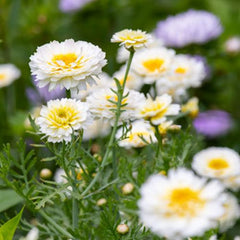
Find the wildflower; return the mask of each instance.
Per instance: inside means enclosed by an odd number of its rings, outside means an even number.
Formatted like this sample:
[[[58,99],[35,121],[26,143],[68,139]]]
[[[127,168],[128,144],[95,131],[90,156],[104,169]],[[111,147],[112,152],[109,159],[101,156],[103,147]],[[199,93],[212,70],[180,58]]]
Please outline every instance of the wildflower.
[[[110,124],[113,125],[115,120],[115,112],[112,110],[116,109],[116,104],[110,101],[118,102],[118,98],[116,94],[110,89],[108,88],[104,88],[106,89],[101,89],[98,91],[94,92],[90,95],[87,98],[87,103],[89,104],[90,110],[94,118],[99,119],[107,120],[110,121]],[[121,110],[125,110],[121,113],[120,119],[120,123],[131,120],[135,120],[137,117],[137,111],[136,109],[138,108],[139,104],[145,100],[144,94],[138,92],[133,90],[129,90],[125,89],[123,94],[125,97],[128,92],[127,98],[126,96],[122,101],[122,105],[124,105]]]
[[[223,31],[222,26],[219,19],[213,14],[209,12],[201,10],[190,10],[179,14],[175,16],[170,16],[165,21],[161,21],[157,24],[157,28],[155,30],[156,37],[162,40],[166,46],[177,47],[183,47],[189,44],[194,43],[201,44],[209,41],[218,37]]]
[[[173,60],[171,66],[169,67],[167,72],[162,78],[158,79],[159,80],[161,85],[164,85],[170,87],[182,87],[186,89],[190,87],[199,87],[204,79],[206,75],[205,69],[204,65],[202,61],[198,61],[194,58],[186,55],[176,55]]]
[[[144,32],[140,30],[136,30],[126,29],[116,33],[112,36],[111,42],[117,42],[121,44],[119,45],[124,45],[125,47],[125,48],[129,49],[133,47],[134,49],[144,47],[142,46],[146,46],[147,42],[149,42],[151,39],[151,35],[147,34]]]
[[[87,84],[92,85],[95,83],[94,78],[100,74],[102,68],[106,63],[105,57],[105,53],[98,47],[90,43],[82,41],[77,41],[76,43],[73,39],[69,39],[62,42],[54,41],[39,47],[38,47],[36,52],[30,58],[30,64],[31,72],[35,77],[39,87],[43,87],[49,84],[49,89],[50,91],[54,89],[58,86],[61,88],[71,89],[73,91],[78,91],[82,89],[86,89]]]
[[[129,182],[130,183],[125,183],[127,184],[123,185],[122,189],[122,193],[125,195],[131,194],[132,193],[134,189],[134,185],[133,184]]]
[[[19,70],[15,65],[11,64],[0,64],[0,88],[10,85],[12,82],[19,78],[21,74]]]
[[[117,232],[121,234],[125,234],[129,232],[129,228],[128,225],[124,224],[119,224],[117,227]]]
[[[233,176],[240,174],[240,157],[238,153],[231,149],[224,147],[210,147],[199,152],[194,156],[192,166],[195,171],[199,174],[206,177],[215,178],[225,178]]]
[[[42,104],[52,100],[65,97],[65,89],[60,89],[60,87],[57,87],[50,92],[49,91],[48,86],[47,86],[40,88],[37,86],[36,82],[33,77],[33,80],[34,88],[27,88],[26,91],[27,98],[28,98],[31,104],[36,105]]]
[[[59,7],[62,12],[72,12],[78,10],[82,8],[88,3],[94,0],[60,0]]]
[[[239,36],[235,36],[230,38],[225,42],[224,47],[226,52],[230,54],[236,54],[240,52],[240,38]]]
[[[181,126],[179,125],[173,125],[173,121],[166,121],[162,122],[158,127],[158,130],[160,134],[164,136],[164,134],[165,136],[167,132],[171,130],[172,131],[176,131],[176,132],[180,130],[181,128]]]
[[[198,115],[199,111],[198,102],[199,102],[198,98],[194,97],[190,99],[189,100],[186,104],[182,105],[181,110],[182,112],[186,112],[187,113],[193,118],[194,118]]]
[[[155,233],[168,239],[175,240],[181,240],[187,237],[196,236],[201,236],[206,231],[217,226],[219,217],[224,213],[221,196],[224,187],[217,181],[212,181],[207,183],[205,179],[197,177],[189,170],[181,168],[176,170],[170,170],[168,176],[160,175],[161,174],[151,176],[143,185],[140,190],[141,198],[138,203],[140,218],[147,228],[148,227]]]
[[[229,193],[225,193],[222,197],[224,202],[223,204],[224,208],[224,213],[219,219],[219,225],[220,232],[224,232],[233,226],[238,218],[240,217],[240,208],[237,200],[235,196]]]
[[[46,135],[49,141],[54,143],[63,141],[70,142],[73,134],[77,136],[79,130],[85,128],[88,121],[89,121],[88,108],[87,104],[74,99],[68,99],[64,98],[62,99],[52,100],[47,103],[47,106],[43,106],[41,110],[40,115],[36,120],[37,125],[40,127],[40,132]]]
[[[194,120],[193,125],[197,132],[204,135],[209,138],[212,138],[224,135],[229,131],[232,126],[232,120],[230,116],[227,112],[220,110],[211,110],[200,113],[196,119]]]
[[[172,97],[167,94],[165,94],[161,96],[157,96],[155,100],[153,100],[149,95],[148,97],[144,103],[139,107],[139,116],[150,120],[152,124],[157,125],[158,125],[166,121],[166,117],[172,115],[176,115],[179,113],[180,109],[180,105],[176,104],[171,104],[172,100]]]
[[[130,70],[130,72],[128,74],[126,81],[126,88],[135,90],[139,91],[143,85],[144,84],[141,77],[134,72]],[[126,66],[123,66],[120,70],[114,73],[113,78],[117,78],[122,86],[123,82],[126,70]]]
[[[123,134],[123,128],[119,129],[116,135],[116,138],[121,140],[118,141],[119,146],[123,147],[128,149],[132,147],[138,148],[143,147],[153,142],[153,143],[158,141],[157,140],[155,136],[154,130],[153,128],[149,123],[142,120],[138,120],[134,122],[133,122],[131,126],[131,128],[126,134],[126,136],[122,136]]]
[[[170,50],[165,48],[159,48],[161,47],[157,48],[143,49],[140,51],[136,52],[136,53],[133,59],[132,66],[132,70],[136,72],[138,75],[142,77],[145,84],[151,84],[155,82],[158,79],[164,76],[164,75],[170,67],[170,65],[172,61],[175,54],[174,50]]]

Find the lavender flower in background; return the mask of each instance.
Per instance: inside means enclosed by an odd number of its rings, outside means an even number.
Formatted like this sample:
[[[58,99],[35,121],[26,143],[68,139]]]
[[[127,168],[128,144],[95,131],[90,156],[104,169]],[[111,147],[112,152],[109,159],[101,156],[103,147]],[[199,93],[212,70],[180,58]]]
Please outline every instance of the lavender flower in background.
[[[48,90],[48,86],[47,86],[40,88],[39,88],[34,80],[33,78],[33,80],[34,88],[28,88],[26,89],[26,93],[27,97],[32,104],[35,105],[39,105],[48,102],[49,100],[53,100],[58,98],[62,98],[65,97],[65,89],[61,89],[58,87],[57,87],[53,90],[50,93]]]
[[[157,24],[157,28],[155,30],[156,37],[162,40],[165,45],[173,47],[183,47],[189,44],[194,43],[204,43],[209,41],[209,40],[217,38],[223,31],[222,26],[219,19],[213,14],[209,12],[201,10],[188,10],[187,12],[181,13],[177,15],[168,17],[165,21],[161,21]]]
[[[209,138],[212,138],[220,136],[225,134],[229,131],[232,126],[232,120],[229,113],[226,112],[221,110],[211,110],[200,113],[196,119],[194,120],[193,125],[197,132]]]
[[[72,12],[78,10],[88,3],[94,0],[60,0],[59,5],[60,10],[63,12]]]

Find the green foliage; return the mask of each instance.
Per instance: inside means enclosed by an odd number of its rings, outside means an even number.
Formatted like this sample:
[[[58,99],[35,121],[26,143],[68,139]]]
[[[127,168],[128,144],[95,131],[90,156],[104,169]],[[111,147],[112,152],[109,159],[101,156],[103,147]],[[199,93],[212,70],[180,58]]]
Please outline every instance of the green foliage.
[[[11,219],[3,225],[0,228],[0,240],[12,240],[13,238],[13,236],[17,227],[22,216],[22,215],[24,208],[22,208],[22,209],[15,217]]]
[[[4,211],[11,207],[12,207],[21,202],[22,202],[22,198],[14,191],[10,189],[2,189],[4,190],[0,190],[0,194],[1,198],[0,203],[0,212]]]

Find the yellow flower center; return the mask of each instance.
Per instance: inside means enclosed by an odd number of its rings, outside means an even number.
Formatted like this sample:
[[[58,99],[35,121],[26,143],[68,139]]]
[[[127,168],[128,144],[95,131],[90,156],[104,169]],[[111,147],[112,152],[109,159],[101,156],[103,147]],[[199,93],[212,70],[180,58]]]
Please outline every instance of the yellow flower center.
[[[4,80],[6,77],[6,75],[4,74],[0,74],[0,81]]]
[[[162,59],[157,58],[153,59],[150,59],[146,61],[143,62],[143,66],[150,72],[152,72],[156,71],[156,70],[160,72],[164,70],[165,69],[161,66],[164,64],[164,60]]]
[[[67,106],[63,106],[63,107],[56,108],[51,110],[48,115],[48,119],[51,123],[51,126],[55,128],[67,128],[75,121],[79,119],[79,114],[76,110],[72,108]]]
[[[215,159],[211,159],[208,163],[208,167],[214,170],[220,170],[228,168],[229,166],[228,162],[225,159],[221,158],[213,158]]]
[[[148,113],[154,113],[154,111],[157,115],[158,112],[162,112],[161,111],[164,106],[164,104],[156,101],[149,101],[147,105],[141,110],[141,113],[142,115],[146,115]],[[153,115],[155,114],[150,114]]]
[[[181,188],[177,188],[173,190],[172,191],[169,196],[169,203],[168,205],[171,210],[167,215],[171,216],[176,214],[180,217],[192,216],[196,216],[197,212],[204,206],[205,202],[200,196],[200,191],[197,191],[192,189],[188,187],[185,187]]]
[[[140,147],[144,146],[151,141],[149,141],[149,136],[150,136],[149,132],[133,132],[135,133],[130,133],[130,134],[127,140],[130,142],[132,142],[138,145],[138,147]]]
[[[175,69],[175,73],[181,74],[185,74],[187,70],[185,69],[187,68],[179,67]]]
[[[145,40],[144,35],[136,33],[130,33],[132,34],[127,34],[120,36],[121,41],[126,41],[131,40],[129,41],[140,40]]]

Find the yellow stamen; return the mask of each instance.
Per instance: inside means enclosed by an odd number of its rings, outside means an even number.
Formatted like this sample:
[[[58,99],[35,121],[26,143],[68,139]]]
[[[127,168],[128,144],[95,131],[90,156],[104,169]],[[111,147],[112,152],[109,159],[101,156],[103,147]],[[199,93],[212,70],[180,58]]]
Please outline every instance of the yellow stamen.
[[[179,74],[185,74],[187,70],[185,69],[187,68],[177,67],[179,68],[175,69],[175,72]]]
[[[221,158],[213,158],[215,159],[211,159],[208,164],[208,167],[213,169],[216,170],[221,170],[229,167],[229,165],[227,161],[225,159]]]
[[[153,72],[157,70],[157,71],[161,72],[165,69],[161,66],[164,64],[164,60],[162,59],[157,58],[155,59],[150,59],[146,61],[143,62],[143,65],[148,71]]]

